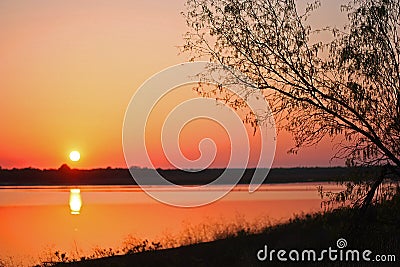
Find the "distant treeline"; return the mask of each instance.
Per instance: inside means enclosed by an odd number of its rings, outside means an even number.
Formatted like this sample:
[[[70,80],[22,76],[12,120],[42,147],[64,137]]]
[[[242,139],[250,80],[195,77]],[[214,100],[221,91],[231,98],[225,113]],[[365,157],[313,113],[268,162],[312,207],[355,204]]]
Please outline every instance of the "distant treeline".
[[[31,168],[19,169],[0,169],[0,186],[20,186],[43,185],[136,185],[128,169],[117,168],[95,169],[89,170],[71,169],[65,164],[58,169],[43,170]],[[268,184],[273,183],[319,182],[357,180],[364,180],[377,177],[381,174],[380,167],[354,167],[350,168],[344,167],[317,167],[315,168],[277,168],[271,169],[264,183]],[[180,185],[198,185],[207,184],[213,181],[223,173],[225,169],[208,169],[198,172],[178,170],[171,170],[157,169],[157,172],[171,182]],[[150,185],[158,185],[155,181],[153,171],[148,169],[135,168],[135,173],[141,177]],[[246,169],[239,182],[241,184],[249,184],[253,174],[256,169]],[[241,173],[240,169],[230,169],[233,174]]]

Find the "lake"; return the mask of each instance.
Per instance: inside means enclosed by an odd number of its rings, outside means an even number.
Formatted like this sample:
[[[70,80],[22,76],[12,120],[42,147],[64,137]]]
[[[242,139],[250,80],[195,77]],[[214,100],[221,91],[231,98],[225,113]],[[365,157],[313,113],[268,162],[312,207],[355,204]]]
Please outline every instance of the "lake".
[[[294,183],[284,184],[263,185],[254,193],[248,193],[246,185],[240,185],[223,198],[215,202],[201,207],[191,208],[179,208],[160,203],[150,197],[136,186],[119,186],[41,187],[0,187],[0,259],[11,257],[16,261],[25,264],[32,264],[47,253],[52,253],[57,250],[82,256],[90,254],[95,247],[117,249],[128,236],[158,241],[172,236],[176,238],[195,226],[216,224],[222,226],[232,223],[242,224],[246,223],[267,225],[287,220],[296,213],[321,211],[321,200],[317,190],[317,185],[323,185],[325,190],[337,191],[340,187],[336,184],[322,183]],[[170,190],[166,188],[153,187],[154,190]],[[223,188],[216,186],[215,191]]]

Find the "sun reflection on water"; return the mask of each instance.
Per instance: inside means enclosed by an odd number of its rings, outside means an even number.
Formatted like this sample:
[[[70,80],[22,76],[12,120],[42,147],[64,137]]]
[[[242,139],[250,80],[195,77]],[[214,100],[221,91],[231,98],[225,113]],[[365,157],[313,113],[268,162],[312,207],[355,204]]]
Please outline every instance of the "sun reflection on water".
[[[69,205],[71,214],[75,215],[79,215],[82,205],[82,199],[80,193],[80,189],[70,189]]]

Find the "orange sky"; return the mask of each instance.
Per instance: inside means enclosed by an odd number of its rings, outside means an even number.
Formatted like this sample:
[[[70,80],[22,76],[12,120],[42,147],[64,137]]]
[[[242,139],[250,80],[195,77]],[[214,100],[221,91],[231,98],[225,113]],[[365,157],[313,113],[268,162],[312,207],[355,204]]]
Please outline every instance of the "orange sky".
[[[0,2],[0,114],[2,122],[0,134],[0,165],[4,168],[21,167],[56,168],[65,162],[74,167],[83,168],[108,167],[126,167],[122,150],[122,124],[126,107],[135,90],[150,76],[167,67],[187,60],[186,55],[178,55],[177,46],[183,44],[182,35],[186,30],[183,17],[179,13],[184,10],[184,1],[65,1],[43,0],[32,1],[4,0]],[[290,135],[282,134],[278,136],[278,143],[274,166],[330,166],[331,146],[329,139],[316,148],[309,148],[294,156],[285,153],[291,146]],[[196,140],[203,135],[195,124],[182,135],[183,151],[189,158],[198,155]],[[323,1],[323,7],[310,22],[323,24],[338,20],[339,4],[333,5],[332,1]],[[68,160],[70,150],[80,150],[82,160],[74,164]],[[214,167],[222,167],[226,161],[226,155],[222,154]],[[159,151],[155,147],[153,153],[160,159]],[[164,161],[158,160],[159,167],[166,166]],[[337,166],[341,161],[331,163]],[[219,143],[224,146],[223,140]]]

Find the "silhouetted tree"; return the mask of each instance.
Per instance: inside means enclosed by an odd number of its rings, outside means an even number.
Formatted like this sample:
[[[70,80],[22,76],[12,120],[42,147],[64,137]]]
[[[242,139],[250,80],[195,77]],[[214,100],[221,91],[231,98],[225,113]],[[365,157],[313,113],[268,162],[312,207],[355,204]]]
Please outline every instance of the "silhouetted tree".
[[[63,172],[67,172],[71,171],[71,169],[67,164],[63,164],[59,167],[58,171]]]
[[[307,23],[307,19],[320,4],[318,0],[308,5],[304,13],[300,15],[294,0],[187,0],[185,16],[190,30],[186,35],[183,50],[191,55],[192,60],[205,57],[213,62],[217,62],[245,74],[249,80],[249,90],[262,90],[269,102],[278,124],[293,134],[295,145],[291,152],[296,153],[302,147],[316,144],[325,136],[330,136],[337,141],[337,152],[334,157],[345,158],[347,165],[385,165],[399,176],[400,158],[400,45],[399,37],[400,29],[400,5],[398,0],[355,0],[341,8],[343,12],[347,12],[349,20],[345,28],[340,30],[332,27],[321,29],[314,29]],[[228,95],[224,100],[233,106],[241,107],[241,100]],[[330,41],[322,42],[318,36],[322,31],[331,33]],[[197,89],[205,94],[218,93],[223,84],[213,90],[202,88]],[[379,176],[375,183],[379,185],[384,178]],[[373,196],[377,187],[371,186]]]

